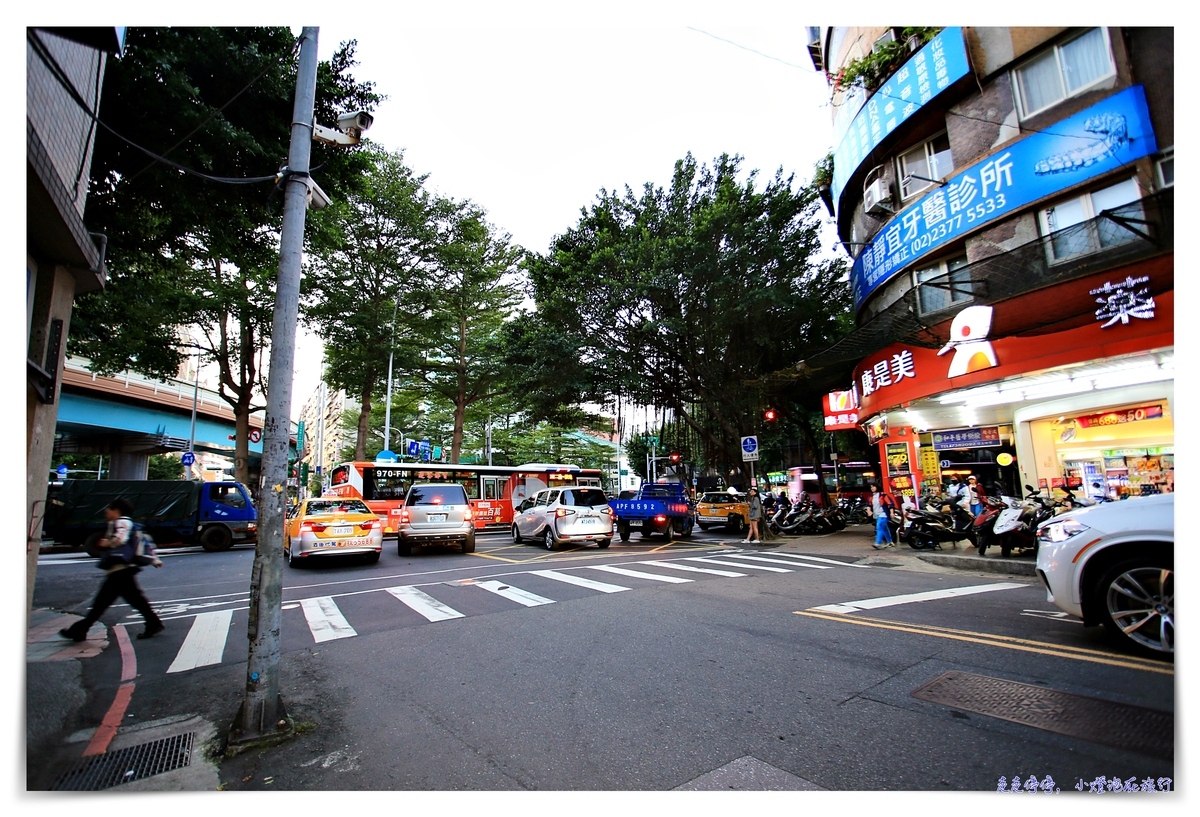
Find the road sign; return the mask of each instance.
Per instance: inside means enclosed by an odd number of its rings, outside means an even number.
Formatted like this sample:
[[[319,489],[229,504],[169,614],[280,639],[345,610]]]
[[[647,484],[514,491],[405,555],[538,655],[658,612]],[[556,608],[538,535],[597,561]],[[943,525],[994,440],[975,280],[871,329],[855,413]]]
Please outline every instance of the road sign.
[[[941,460],[939,464],[941,468],[946,469],[944,468],[949,468],[952,466],[952,462],[947,460]]]
[[[377,454],[375,460],[377,462],[395,462],[399,459],[396,454],[390,450],[384,449]]]
[[[262,437],[262,433],[260,429],[252,428],[249,432],[249,442],[254,443],[259,443]]]
[[[656,436],[652,436],[648,438],[649,444],[654,447],[657,447],[660,439]]]
[[[189,466],[193,465],[195,461],[195,457],[194,453],[190,451],[185,451],[181,457],[181,461],[184,466]]]
[[[743,453],[743,461],[757,461],[759,457],[758,441],[756,436],[747,436],[741,438],[741,446]]]
[[[57,475],[61,479],[67,477],[68,473],[68,468],[66,464],[60,464],[56,470]]]
[[[420,449],[419,441],[413,440],[409,440],[407,448],[407,456],[417,457]]]

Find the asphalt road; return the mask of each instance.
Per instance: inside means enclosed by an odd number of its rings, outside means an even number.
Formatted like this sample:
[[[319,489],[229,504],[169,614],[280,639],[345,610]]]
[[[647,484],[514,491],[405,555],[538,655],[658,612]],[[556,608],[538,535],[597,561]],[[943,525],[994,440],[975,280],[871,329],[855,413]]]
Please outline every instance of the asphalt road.
[[[1173,777],[1173,734],[1145,734],[1145,714],[1173,713],[1174,666],[1115,651],[1102,636],[1057,613],[1034,581],[858,565],[790,540],[781,547],[747,547],[713,531],[667,545],[658,537],[563,553],[512,543],[504,535],[480,535],[475,555],[435,550],[401,558],[392,546],[375,566],[343,562],[285,571],[281,695],[301,734],[278,747],[242,753],[219,764],[224,789],[349,790],[669,790],[674,789],[995,790],[1000,777],[1051,776],[1064,791],[1100,775],[1145,778]],[[165,569],[143,571],[140,581],[168,625],[162,637],[135,643],[138,676],[127,718],[139,723],[195,713],[224,730],[233,720],[245,683],[247,593],[253,550],[239,547],[217,555],[194,550],[168,552]],[[55,556],[40,560],[34,606],[82,613],[101,578],[91,559]],[[84,664],[84,683],[91,695],[74,728],[98,724],[120,682],[120,655],[109,648]],[[138,614],[115,605],[104,621],[140,631]]]

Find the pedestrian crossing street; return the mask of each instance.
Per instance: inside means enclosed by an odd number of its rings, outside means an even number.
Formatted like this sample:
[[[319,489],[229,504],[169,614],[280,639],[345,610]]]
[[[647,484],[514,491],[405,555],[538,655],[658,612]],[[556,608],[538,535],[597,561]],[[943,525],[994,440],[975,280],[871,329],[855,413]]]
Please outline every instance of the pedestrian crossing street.
[[[431,594],[452,584],[459,592],[480,590],[523,607],[537,607],[556,603],[553,588],[575,588],[607,594],[622,592],[650,583],[681,584],[694,581],[696,575],[735,578],[754,574],[869,567],[830,559],[787,553],[756,554],[744,553],[724,553],[717,556],[688,557],[672,560],[636,561],[624,566],[605,564],[590,565],[560,570],[540,568],[511,576],[516,583],[534,583],[539,593],[499,579],[474,580],[418,586],[406,585],[381,588],[418,617],[419,624],[459,619],[478,613],[462,612]],[[178,673],[222,663],[227,657],[227,643],[235,610],[227,609],[197,613],[166,673]],[[322,596],[284,602],[283,610],[300,610],[312,643],[319,644],[359,635],[334,596]],[[343,604],[364,594],[360,591],[341,596]],[[480,610],[477,598],[469,606]]]

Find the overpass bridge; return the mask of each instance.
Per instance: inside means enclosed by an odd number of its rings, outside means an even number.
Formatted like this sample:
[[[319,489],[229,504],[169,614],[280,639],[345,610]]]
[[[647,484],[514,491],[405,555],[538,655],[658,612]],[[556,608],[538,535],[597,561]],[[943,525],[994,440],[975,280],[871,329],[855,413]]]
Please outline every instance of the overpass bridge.
[[[95,375],[88,368],[86,359],[67,356],[64,364],[54,447],[55,453],[101,454],[111,458],[109,472],[112,479],[145,479],[150,455],[187,451],[194,397],[196,407],[195,452],[218,454],[233,459],[235,424],[232,409],[213,391],[182,380],[157,381],[128,371],[109,378]],[[253,482],[256,482],[262,454],[261,432],[264,419],[261,412],[250,418],[249,464]],[[295,445],[295,433],[291,433],[291,446]]]

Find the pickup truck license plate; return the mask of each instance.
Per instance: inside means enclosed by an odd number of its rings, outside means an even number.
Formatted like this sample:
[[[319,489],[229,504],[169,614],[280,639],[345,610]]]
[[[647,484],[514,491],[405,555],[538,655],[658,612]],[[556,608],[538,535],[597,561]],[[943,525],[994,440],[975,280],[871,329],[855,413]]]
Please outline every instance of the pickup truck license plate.
[[[434,523],[445,522],[447,518],[447,514],[430,514],[428,517],[429,522]]]
[[[641,520],[635,520],[628,523],[630,528],[638,527],[642,527],[643,523]]]

